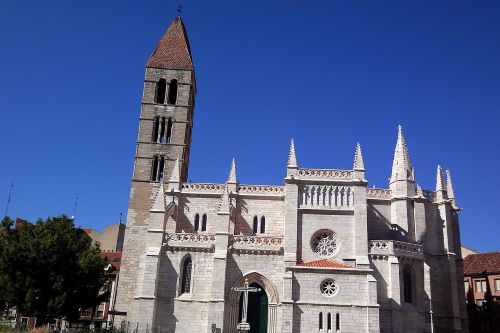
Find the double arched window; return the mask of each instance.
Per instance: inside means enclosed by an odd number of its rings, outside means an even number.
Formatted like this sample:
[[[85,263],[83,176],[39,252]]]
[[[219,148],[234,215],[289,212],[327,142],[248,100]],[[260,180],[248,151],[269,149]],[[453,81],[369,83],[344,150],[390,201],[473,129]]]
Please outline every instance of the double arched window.
[[[260,220],[260,224],[259,225],[259,220],[257,216],[254,216],[253,221],[252,230],[255,235],[259,233],[261,234],[265,234],[266,230],[266,223],[265,216],[262,216]]]
[[[205,232],[207,231],[207,222],[208,224],[207,214],[203,214],[201,220],[201,230],[200,227],[200,215],[198,214],[196,214],[194,220],[194,232],[200,232],[198,231]]]
[[[184,260],[182,267],[181,290],[181,294],[188,293],[190,293],[191,289],[192,264],[191,256],[187,254],[187,256]]]
[[[151,180],[154,181],[162,181],[164,176],[164,165],[165,161],[163,156],[154,155],[153,158],[152,163],[151,176]]]
[[[155,117],[153,123],[152,142],[161,143],[170,143],[172,134],[172,127],[173,123],[171,118],[161,117]]]
[[[158,104],[165,104],[166,101],[170,105],[176,105],[178,92],[178,81],[175,79],[171,80],[167,88],[167,83],[165,78],[160,78],[156,85],[155,102]]]

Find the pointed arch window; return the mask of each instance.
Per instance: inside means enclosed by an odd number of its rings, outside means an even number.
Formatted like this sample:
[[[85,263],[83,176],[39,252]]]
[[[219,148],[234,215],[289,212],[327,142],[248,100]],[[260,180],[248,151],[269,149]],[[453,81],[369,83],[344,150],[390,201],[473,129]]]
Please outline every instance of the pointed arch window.
[[[153,123],[152,141],[152,142],[156,142],[158,141],[159,131],[159,125],[160,121],[159,117],[155,117]]]
[[[166,143],[170,143],[171,142],[172,130],[172,122],[171,118],[168,118],[168,120],[166,130],[165,141]]]
[[[336,331],[340,331],[340,315],[338,312],[336,315]]]
[[[413,303],[413,274],[412,270],[410,266],[406,266],[404,270],[403,274],[404,302],[409,303]]]
[[[253,234],[257,234],[258,232],[258,217],[256,216],[254,216],[253,223],[253,229],[252,227]]]
[[[199,214],[197,214],[195,215],[194,224],[194,231],[197,232],[199,231],[199,226],[200,218]]]
[[[331,330],[332,322],[332,318],[331,313],[328,313],[327,318],[327,330],[329,331]]]
[[[178,86],[178,82],[176,79],[172,79],[174,80],[171,80],[169,85],[168,88],[168,104],[173,105],[175,105],[177,101]]]
[[[263,234],[265,233],[266,225],[265,217],[263,215],[261,218],[260,231],[260,233]]]
[[[186,293],[190,293],[191,285],[192,265],[192,261],[190,256],[188,254],[188,256],[184,261],[182,269],[181,293],[182,294]]]
[[[201,231],[204,232],[207,230],[207,215],[205,214],[203,214],[202,219],[202,226]]]
[[[165,103],[165,99],[166,87],[167,86],[166,81],[164,78],[160,78],[158,82],[157,83],[156,87],[155,102],[159,104],[163,104]]]
[[[164,172],[164,156],[160,156],[156,155],[153,158],[151,172],[151,180],[154,181],[159,181],[163,180]]]
[[[323,328],[323,315],[321,311],[319,314],[319,329],[322,330]]]

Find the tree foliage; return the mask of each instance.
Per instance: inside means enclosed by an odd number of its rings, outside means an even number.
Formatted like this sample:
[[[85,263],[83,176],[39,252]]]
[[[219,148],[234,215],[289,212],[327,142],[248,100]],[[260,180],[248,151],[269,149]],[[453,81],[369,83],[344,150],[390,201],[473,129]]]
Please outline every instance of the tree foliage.
[[[82,230],[75,227],[73,221],[65,216],[61,216],[57,218],[50,218],[45,221],[40,220],[35,224],[24,224],[21,228],[14,229],[12,220],[5,217],[0,226],[0,297],[10,306],[15,306],[19,312],[26,316],[36,316],[38,322],[43,322],[50,318],[65,318],[69,320],[76,320],[79,316],[79,310],[88,308],[95,305],[98,292],[105,282],[104,268],[107,264],[106,260],[101,258],[98,244],[92,245],[90,237]]]

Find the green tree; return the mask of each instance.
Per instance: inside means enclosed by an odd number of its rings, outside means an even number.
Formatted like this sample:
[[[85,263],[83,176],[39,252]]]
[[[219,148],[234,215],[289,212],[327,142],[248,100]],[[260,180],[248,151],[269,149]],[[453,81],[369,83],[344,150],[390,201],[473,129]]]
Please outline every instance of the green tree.
[[[90,237],[82,230],[75,227],[72,220],[63,215],[56,218],[50,218],[45,221],[39,219],[36,224],[26,224],[17,229],[13,229],[13,221],[5,217],[0,226],[0,298],[10,306],[15,306],[19,312],[24,315],[37,317],[37,322],[44,322],[51,318],[65,318],[70,321],[78,319],[80,309],[86,309],[96,304],[98,291],[104,284],[106,280],[104,271],[107,261],[100,257],[100,250],[98,245],[92,245]]]

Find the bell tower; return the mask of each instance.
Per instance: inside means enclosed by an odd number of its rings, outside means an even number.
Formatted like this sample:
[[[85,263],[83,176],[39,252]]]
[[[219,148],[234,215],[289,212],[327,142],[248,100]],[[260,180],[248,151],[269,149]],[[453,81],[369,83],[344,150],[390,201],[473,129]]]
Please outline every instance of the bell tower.
[[[181,182],[187,181],[189,158],[194,111],[194,105],[196,89],[194,68],[188,39],[182,18],[176,17],[160,40],[147,62],[145,76],[136,153],[134,165],[134,172],[132,181],[149,182],[159,182],[170,177],[176,159],[180,160],[180,170]]]
[[[160,267],[161,248],[163,241],[163,233],[168,217],[165,213],[164,184],[174,180],[179,183],[185,182],[188,176],[188,170],[196,88],[194,68],[188,39],[182,19],[178,16],[172,22],[147,61],[139,121],[139,125],[127,218],[121,269],[115,309],[127,314],[117,316],[116,321],[125,320],[142,323],[141,330],[151,327],[155,317],[157,272]]]

